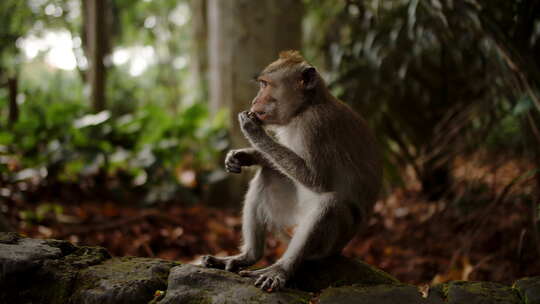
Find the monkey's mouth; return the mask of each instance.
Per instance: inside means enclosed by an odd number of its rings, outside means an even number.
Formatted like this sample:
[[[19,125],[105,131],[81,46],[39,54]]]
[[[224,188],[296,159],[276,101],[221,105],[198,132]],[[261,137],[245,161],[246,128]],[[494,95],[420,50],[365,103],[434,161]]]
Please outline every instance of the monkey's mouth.
[[[253,112],[258,119],[262,121],[264,121],[267,117],[267,116],[266,112],[262,111],[255,111]]]

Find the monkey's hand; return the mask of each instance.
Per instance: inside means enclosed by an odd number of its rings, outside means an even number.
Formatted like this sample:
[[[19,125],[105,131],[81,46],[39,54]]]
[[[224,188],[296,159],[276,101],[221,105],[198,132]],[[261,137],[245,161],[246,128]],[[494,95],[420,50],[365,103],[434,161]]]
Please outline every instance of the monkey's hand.
[[[244,111],[239,113],[238,117],[240,125],[241,130],[248,140],[252,142],[256,142],[268,135],[267,135],[262,126],[261,122],[255,115],[255,114],[248,111]]]
[[[275,264],[273,265],[262,269],[256,270],[246,270],[238,272],[242,276],[256,278],[255,285],[263,290],[270,292],[275,291],[282,289],[285,285],[290,274],[284,270],[279,264]]]
[[[250,166],[256,164],[255,157],[246,149],[240,149],[236,150],[230,150],[227,154],[225,161],[225,167],[227,172],[234,173],[241,173],[241,167],[246,166]]]

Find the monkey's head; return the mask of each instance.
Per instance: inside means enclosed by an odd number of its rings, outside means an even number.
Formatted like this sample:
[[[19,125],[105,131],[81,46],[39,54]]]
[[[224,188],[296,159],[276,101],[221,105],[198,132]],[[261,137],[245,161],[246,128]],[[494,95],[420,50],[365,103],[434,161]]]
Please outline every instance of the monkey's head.
[[[324,84],[316,69],[307,63],[298,51],[286,51],[280,53],[279,58],[267,66],[255,79],[259,85],[259,90],[255,98],[253,99],[250,111],[254,113],[263,124],[284,125],[288,124],[293,118],[304,110],[310,101],[309,96],[316,96],[315,92]]]

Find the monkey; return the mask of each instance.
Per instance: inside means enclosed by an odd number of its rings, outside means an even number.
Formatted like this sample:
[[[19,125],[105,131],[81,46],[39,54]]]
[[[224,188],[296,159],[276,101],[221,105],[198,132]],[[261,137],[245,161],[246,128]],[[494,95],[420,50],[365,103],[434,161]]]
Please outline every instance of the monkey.
[[[340,254],[342,250],[368,220],[373,206],[378,197],[382,182],[382,169],[380,156],[374,135],[368,127],[366,121],[355,111],[332,95],[319,72],[303,58],[299,52],[291,50],[280,53],[278,59],[267,66],[256,78],[259,85],[259,91],[252,101],[250,110],[239,113],[238,118],[241,130],[252,147],[228,151],[225,160],[225,169],[231,173],[242,173],[242,167],[258,166],[257,172],[250,182],[244,201],[242,220],[242,230],[243,244],[239,254],[227,257],[203,256],[202,266],[238,272],[242,276],[255,278],[255,285],[266,291],[274,291],[283,288],[303,261],[320,259]],[[245,270],[263,257],[267,232],[279,232],[291,227],[296,227],[285,252],[273,265],[257,270]]]

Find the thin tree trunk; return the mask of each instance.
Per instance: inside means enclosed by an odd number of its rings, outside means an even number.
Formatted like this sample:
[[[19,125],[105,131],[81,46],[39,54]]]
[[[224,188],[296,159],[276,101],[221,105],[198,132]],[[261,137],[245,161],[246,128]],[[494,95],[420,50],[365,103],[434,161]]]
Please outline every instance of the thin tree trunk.
[[[189,80],[189,88],[196,90],[195,94],[188,94],[188,97],[194,98],[194,101],[201,100],[207,100],[208,98],[207,92],[208,82],[207,71],[208,73],[208,54],[207,49],[208,33],[207,0],[191,0],[190,4],[192,23],[192,39],[190,64],[191,76]]]
[[[104,58],[107,52],[106,14],[107,10],[106,0],[86,0],[82,2],[85,9],[85,27],[87,47],[87,56],[89,60],[88,80],[91,88],[91,101],[94,112],[103,111],[106,107],[105,85],[106,81],[106,69],[104,63]]]
[[[17,77],[10,77],[7,81],[8,90],[9,94],[9,107],[8,126],[10,127],[15,123],[17,122],[19,115],[19,108],[17,103],[18,87],[18,81]]]
[[[1,214],[0,215],[0,232],[10,232],[15,231],[9,223],[7,219]]]

